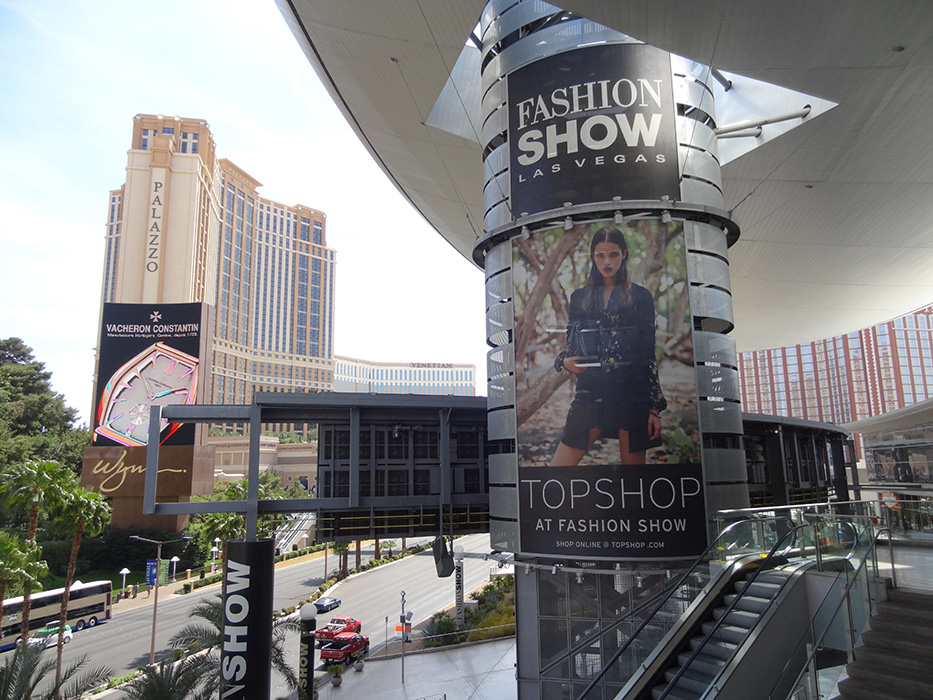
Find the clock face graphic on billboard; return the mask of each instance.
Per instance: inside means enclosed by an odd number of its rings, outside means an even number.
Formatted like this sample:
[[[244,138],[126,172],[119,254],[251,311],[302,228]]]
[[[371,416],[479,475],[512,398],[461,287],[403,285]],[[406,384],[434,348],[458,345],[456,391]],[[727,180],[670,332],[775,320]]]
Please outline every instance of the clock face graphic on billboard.
[[[152,405],[167,405],[190,404],[195,402],[199,360],[162,342],[156,342],[123,365],[109,379],[103,392],[98,410],[98,426],[94,431],[123,445],[134,446],[144,446],[148,444],[150,411]],[[163,418],[160,430],[161,440],[179,428],[181,424],[170,424]]]

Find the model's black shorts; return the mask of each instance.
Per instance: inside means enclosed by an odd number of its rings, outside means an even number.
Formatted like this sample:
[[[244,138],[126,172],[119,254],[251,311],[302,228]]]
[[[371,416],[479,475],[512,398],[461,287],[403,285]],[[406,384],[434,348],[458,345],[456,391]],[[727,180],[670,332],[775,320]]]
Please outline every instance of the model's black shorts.
[[[660,439],[649,441],[647,434],[650,404],[646,402],[595,399],[588,392],[582,395],[578,392],[571,405],[562,436],[561,442],[569,447],[584,450],[588,449],[589,436],[591,429],[599,429],[601,438],[618,439],[619,430],[627,430],[629,437],[629,451],[635,453],[661,445]]]

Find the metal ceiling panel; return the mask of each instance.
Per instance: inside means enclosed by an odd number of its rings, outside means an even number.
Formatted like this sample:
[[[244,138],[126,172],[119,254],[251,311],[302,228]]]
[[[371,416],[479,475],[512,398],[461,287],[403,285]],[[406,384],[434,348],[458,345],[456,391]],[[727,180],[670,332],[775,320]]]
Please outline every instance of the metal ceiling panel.
[[[765,4],[728,0],[572,0],[561,6],[633,37],[709,65],[839,103],[834,109],[730,162],[722,170],[725,200],[741,228],[741,238],[730,251],[736,345],[741,351],[790,344],[852,331],[928,304],[933,298],[933,134],[927,116],[933,107],[933,4],[924,0],[774,0]],[[436,3],[422,0],[342,0],[277,0],[299,43],[347,119],[385,173],[433,227],[470,261],[473,242],[481,233],[483,172],[480,146],[424,125],[486,3],[481,0]]]

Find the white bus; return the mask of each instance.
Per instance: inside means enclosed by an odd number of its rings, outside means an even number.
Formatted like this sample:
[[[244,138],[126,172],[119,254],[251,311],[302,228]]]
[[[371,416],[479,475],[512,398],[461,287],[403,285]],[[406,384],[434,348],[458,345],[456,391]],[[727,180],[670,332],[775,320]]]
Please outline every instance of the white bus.
[[[78,581],[73,583],[70,592],[66,623],[77,631],[110,619],[112,615],[112,585],[110,580],[85,583]],[[50,625],[57,625],[59,621],[64,587],[52,590],[34,593],[30,597],[30,634],[37,630]],[[0,629],[0,652],[14,647],[20,639],[23,597],[19,596],[4,601]]]

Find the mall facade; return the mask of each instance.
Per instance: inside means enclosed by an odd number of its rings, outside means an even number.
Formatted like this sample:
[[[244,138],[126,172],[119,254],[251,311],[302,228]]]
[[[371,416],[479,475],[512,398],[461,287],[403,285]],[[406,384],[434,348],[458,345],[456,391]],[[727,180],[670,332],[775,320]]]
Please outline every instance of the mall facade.
[[[747,412],[804,419],[841,425],[861,421],[925,401],[933,395],[933,308],[929,306],[875,325],[832,337],[785,347],[743,352],[738,355],[743,409]],[[864,445],[860,435],[855,435],[855,442],[859,457],[863,456]]]

